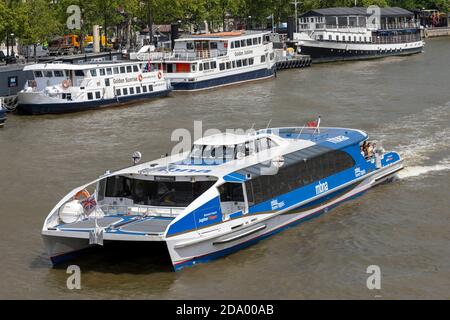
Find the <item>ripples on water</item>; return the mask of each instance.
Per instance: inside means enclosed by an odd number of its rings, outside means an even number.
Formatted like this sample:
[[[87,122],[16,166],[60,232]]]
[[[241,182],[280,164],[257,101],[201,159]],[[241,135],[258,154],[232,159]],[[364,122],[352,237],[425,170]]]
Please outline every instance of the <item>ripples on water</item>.
[[[179,95],[135,106],[59,116],[27,117],[11,116],[5,128],[0,131],[0,212],[3,218],[0,242],[2,275],[1,298],[21,297],[30,298],[172,298],[189,299],[222,298],[276,298],[295,299],[326,298],[450,298],[450,196],[450,94],[448,81],[450,48],[450,39],[428,40],[425,54],[372,61],[318,65],[308,69],[281,72],[276,81],[267,81],[193,94]],[[234,128],[265,127],[269,121],[275,126],[299,125],[321,113],[324,125],[360,128],[367,131],[387,149],[398,150],[405,159],[406,169],[399,174],[400,181],[378,187],[319,218],[290,229],[265,241],[215,262],[173,273],[151,256],[153,248],[138,256],[127,253],[122,260],[115,259],[115,253],[96,253],[81,261],[83,290],[69,293],[65,286],[67,274],[63,268],[51,269],[40,240],[40,230],[46,214],[64,194],[108,169],[120,168],[129,164],[129,155],[137,149],[143,152],[145,160],[157,158],[171,149],[170,135],[175,128],[192,128],[194,120],[203,120],[205,128]],[[366,289],[366,267],[373,264],[380,265],[383,275],[381,292],[372,292]]]

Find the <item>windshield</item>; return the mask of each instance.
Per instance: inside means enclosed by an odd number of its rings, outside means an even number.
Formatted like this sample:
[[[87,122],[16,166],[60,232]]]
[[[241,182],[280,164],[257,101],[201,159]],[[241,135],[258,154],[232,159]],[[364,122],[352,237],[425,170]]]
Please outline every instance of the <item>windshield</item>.
[[[134,204],[139,205],[173,207],[186,207],[211,187],[216,181],[183,182],[177,181],[155,181],[141,180],[118,176],[107,178],[105,190],[99,190],[99,195],[103,194],[107,197],[116,198],[125,198],[133,200]],[[167,179],[172,177],[163,177]]]

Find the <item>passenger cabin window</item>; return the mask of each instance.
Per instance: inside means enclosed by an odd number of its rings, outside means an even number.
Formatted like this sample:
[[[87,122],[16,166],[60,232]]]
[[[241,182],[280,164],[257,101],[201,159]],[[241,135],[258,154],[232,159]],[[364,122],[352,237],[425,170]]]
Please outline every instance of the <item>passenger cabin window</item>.
[[[54,72],[54,76],[57,77],[64,77],[64,72],[60,70],[55,70]]]
[[[288,166],[282,167],[276,175],[267,175],[259,176],[246,182],[247,195],[251,203],[258,204],[270,200],[276,197],[290,192],[294,190],[314,183],[318,183],[321,180],[344,171],[353,167],[355,163],[352,157],[344,151],[339,150],[335,150],[312,158],[305,161],[300,161]]]
[[[97,91],[98,92],[95,92],[96,99],[100,99],[101,97],[101,93]]]
[[[139,72],[138,66],[134,65],[133,66],[133,72]]]
[[[53,74],[52,71],[45,71],[44,74],[45,77],[50,78],[54,75]]]
[[[120,73],[122,74],[126,73],[126,70],[124,66],[123,66],[121,67],[120,68]]]
[[[126,66],[127,73],[131,73],[132,71],[132,66]]]
[[[88,100],[93,100],[93,93],[92,92],[88,92],[87,94]]]
[[[91,68],[90,73],[92,77],[96,77],[97,76],[97,72],[96,69],[92,69]]]
[[[171,207],[186,207],[201,195],[214,185],[215,181],[200,181],[193,183],[189,181],[185,182],[155,181],[141,180],[118,176],[107,178],[105,191],[104,193],[105,197],[116,198],[126,198],[132,200],[137,205]]]
[[[34,74],[35,78],[39,78],[43,77],[43,75],[42,71],[35,71]]]
[[[99,72],[100,76],[105,76],[106,72],[105,73],[105,69],[99,69]]]
[[[108,76],[111,75],[112,75],[112,69],[110,68],[108,68],[107,67],[106,72]]]

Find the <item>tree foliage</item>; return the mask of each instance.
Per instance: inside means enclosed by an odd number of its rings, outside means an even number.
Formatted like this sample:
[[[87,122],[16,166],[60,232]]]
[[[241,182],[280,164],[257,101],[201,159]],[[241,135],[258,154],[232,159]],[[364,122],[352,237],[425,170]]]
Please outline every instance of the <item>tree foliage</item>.
[[[273,14],[275,22],[287,21],[287,17],[293,15],[294,9],[293,0],[88,0],[61,0],[57,1],[41,0],[0,0],[0,40],[12,33],[24,43],[42,42],[51,38],[55,35],[62,35],[68,32],[66,22],[68,16],[67,7],[71,5],[81,6],[83,19],[82,30],[76,32],[80,34],[90,33],[94,24],[110,28],[118,25],[129,19],[136,28],[145,26],[149,18],[149,11],[153,22],[157,24],[166,24],[179,21],[184,25],[200,25],[206,21],[212,29],[219,29],[229,16],[253,25],[266,26]],[[397,6],[409,9],[437,9],[444,12],[450,11],[450,0],[357,0],[357,6],[368,6],[374,4],[380,6]],[[298,13],[314,8],[342,6],[354,7],[354,0],[302,0],[298,6]],[[122,5],[127,15],[120,15],[118,9]]]

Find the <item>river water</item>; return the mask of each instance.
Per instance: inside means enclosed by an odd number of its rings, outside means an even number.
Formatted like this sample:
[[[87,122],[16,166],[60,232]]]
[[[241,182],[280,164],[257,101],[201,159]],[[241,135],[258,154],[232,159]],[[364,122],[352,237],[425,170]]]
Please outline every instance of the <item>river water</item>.
[[[428,40],[424,54],[370,61],[316,65],[309,69],[281,71],[277,79],[193,94],[174,94],[168,98],[128,107],[99,110],[67,115],[31,117],[11,115],[4,129],[0,130],[0,208],[1,222],[0,243],[1,261],[0,298],[76,299],[118,298],[173,299],[314,299],[348,299],[450,298],[450,38]],[[66,286],[66,268],[52,269],[43,248],[40,232],[45,217],[55,204],[71,189],[93,179],[108,169],[116,169],[129,165],[131,152],[141,150],[145,160],[156,159],[172,149],[171,133],[178,128],[193,130],[195,120],[203,121],[203,127],[220,129],[277,126],[301,125],[321,114],[323,125],[359,128],[368,132],[387,149],[398,150],[405,159],[407,167],[396,182],[380,186],[318,218],[287,230],[244,250],[219,260],[175,273],[158,260],[154,260],[150,251],[116,258],[117,251],[100,254],[76,261],[82,271],[82,290],[69,291]],[[381,290],[367,290],[367,268],[372,264],[381,268]]]

